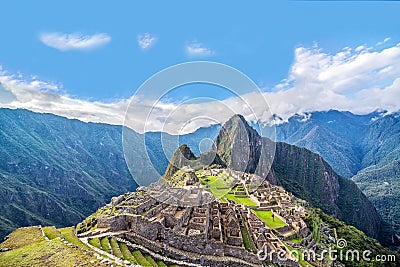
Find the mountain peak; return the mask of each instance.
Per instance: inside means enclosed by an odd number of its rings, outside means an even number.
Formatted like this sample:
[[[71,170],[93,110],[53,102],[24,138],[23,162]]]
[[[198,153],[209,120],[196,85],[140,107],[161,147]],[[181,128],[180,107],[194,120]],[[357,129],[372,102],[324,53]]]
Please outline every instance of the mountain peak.
[[[234,114],[229,120],[224,123],[223,127],[228,128],[232,128],[228,126],[233,126],[239,124],[239,123],[246,127],[250,127],[248,123],[244,117],[240,114]]]
[[[260,152],[256,144],[261,144],[262,141],[260,135],[250,126],[242,115],[236,114],[223,124],[221,130],[216,139],[217,153],[226,164],[231,168],[237,170],[249,172],[254,172],[256,164],[254,161],[258,160],[260,156]]]
[[[178,170],[185,166],[190,166],[191,164],[190,160],[191,161],[193,161],[197,159],[196,157],[191,150],[186,144],[182,144],[174,153],[169,162],[167,168],[163,177],[166,180],[170,179]]]
[[[191,150],[186,144],[182,144],[175,152],[173,158],[182,156],[186,159],[188,160],[192,160],[196,159],[195,155],[194,154]]]

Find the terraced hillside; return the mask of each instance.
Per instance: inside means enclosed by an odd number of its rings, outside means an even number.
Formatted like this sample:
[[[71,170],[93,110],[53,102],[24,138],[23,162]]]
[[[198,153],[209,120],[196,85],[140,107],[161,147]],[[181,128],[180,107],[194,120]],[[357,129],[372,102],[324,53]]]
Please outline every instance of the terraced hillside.
[[[14,231],[0,246],[3,252],[0,253],[0,266],[72,266],[107,266],[116,265],[113,261],[107,259],[93,251],[79,240],[74,234],[74,228],[57,229],[54,227],[47,227],[43,228],[36,226],[21,228]]]
[[[86,239],[80,240],[75,234],[75,227],[70,227],[58,229],[53,226],[43,227],[37,226],[16,229],[0,246],[0,266],[63,266],[133,266],[138,265],[146,267],[154,267],[177,266],[176,264],[167,264],[161,260],[154,259],[150,254],[144,253],[139,249],[133,249],[126,244],[118,241],[115,237],[107,237]]]

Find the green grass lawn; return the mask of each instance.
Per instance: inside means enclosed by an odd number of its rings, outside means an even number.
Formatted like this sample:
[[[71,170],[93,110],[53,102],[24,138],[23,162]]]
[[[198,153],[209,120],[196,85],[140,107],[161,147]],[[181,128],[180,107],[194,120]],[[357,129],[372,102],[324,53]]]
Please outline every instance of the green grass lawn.
[[[69,247],[58,238],[48,241],[44,241],[26,246],[21,248],[1,253],[0,254],[0,267],[11,266],[105,266],[105,264],[101,264],[99,260],[92,256],[86,255],[80,250],[81,249]]]
[[[76,237],[74,231],[74,227],[66,227],[68,228],[63,228],[59,229],[60,232],[64,238],[64,239],[73,244],[81,248],[86,250],[90,250],[90,248],[79,240],[80,239]]]
[[[244,220],[242,218],[242,223],[240,224],[240,228],[243,240],[244,245],[247,250],[251,252],[256,253],[257,251],[257,249],[251,236],[245,223],[244,224]]]
[[[34,227],[21,228],[17,229],[13,232],[10,235],[8,239],[3,242],[0,246],[2,248],[8,248],[13,249],[22,247],[39,242],[45,240],[38,226],[32,226]]]
[[[111,237],[110,239],[110,243],[113,255],[114,255],[119,258],[123,258],[123,256],[121,252],[117,241],[115,237]]]
[[[50,240],[55,238],[57,237],[61,237],[61,233],[53,226],[47,226],[49,227],[44,227],[42,228],[44,233],[46,236],[46,237],[50,239]]]
[[[157,263],[158,267],[167,267],[167,265],[162,261],[157,261]]]
[[[74,247],[70,247],[63,243],[59,237],[54,237],[52,240],[45,241],[38,227],[30,227],[28,228],[21,228],[14,231],[7,240],[0,245],[0,247],[7,247],[13,249],[8,251],[0,253],[0,267],[17,266],[70,266],[106,266],[106,264],[101,263],[100,260],[93,256],[86,254],[78,248]],[[54,229],[50,230],[54,234]]]
[[[247,206],[257,206],[256,204],[247,197],[245,196],[240,196],[238,197],[233,194],[229,194],[232,192],[228,186],[229,186],[222,178],[214,176],[207,176],[205,177],[200,179],[201,182],[203,186],[209,190],[216,198],[220,199],[220,201],[225,202],[227,201],[223,198],[226,198],[238,204],[243,204]],[[244,188],[241,186],[239,186],[233,190],[238,191],[244,191]]]
[[[243,204],[247,206],[257,206],[257,204],[255,203],[247,197],[238,197],[233,194],[228,194],[227,193],[226,198],[233,201],[238,204]]]
[[[93,238],[89,239],[88,243],[93,246],[97,248],[101,249],[100,241],[99,238]]]
[[[216,198],[220,198],[222,197],[230,191],[227,184],[221,178],[213,176],[206,176],[205,178],[201,178],[200,181],[201,181],[203,186],[211,192]]]
[[[138,264],[143,266],[146,267],[152,267],[152,266],[146,259],[141,252],[142,251],[136,250],[132,252],[132,256],[133,255],[135,259]]]
[[[297,244],[301,243],[303,239],[304,238],[299,238],[301,237],[297,238],[294,238],[290,240],[292,243]]]
[[[271,211],[257,210],[252,210],[269,228],[274,229],[275,229],[286,226],[287,224],[285,223],[277,217],[275,216],[274,220],[272,217],[272,213]]]
[[[156,261],[149,255],[144,255],[145,259],[154,267],[158,267],[158,265]]]
[[[252,251],[252,248],[250,244],[250,236],[245,226],[241,226],[240,228],[243,239],[243,242],[245,247],[248,251]]]
[[[108,237],[103,237],[103,239],[102,237],[100,241],[101,247],[101,249],[109,253],[111,253],[109,242],[109,241]]]
[[[132,254],[125,243],[119,243],[120,250],[123,255],[123,257],[124,259],[129,261],[133,263],[137,263],[135,259],[132,255]]]

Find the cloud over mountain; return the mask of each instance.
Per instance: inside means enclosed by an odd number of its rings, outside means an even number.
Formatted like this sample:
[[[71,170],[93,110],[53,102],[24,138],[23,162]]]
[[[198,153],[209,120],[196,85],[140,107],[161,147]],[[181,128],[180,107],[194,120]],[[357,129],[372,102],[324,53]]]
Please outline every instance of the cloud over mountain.
[[[360,114],[368,113],[377,109],[385,109],[389,111],[399,111],[400,105],[398,98],[400,91],[400,44],[381,49],[375,47],[359,46],[355,48],[347,47],[336,53],[328,53],[317,47],[308,48],[302,47],[295,48],[295,59],[287,78],[273,88],[265,88],[263,94],[268,101],[272,112],[285,120],[296,113],[300,114],[313,111],[322,111],[331,109],[346,110]],[[36,79],[28,80],[0,71],[0,80],[2,85],[0,94],[8,97],[0,103],[2,107],[23,108],[41,112],[46,112],[86,121],[103,122],[113,124],[123,124],[126,109],[131,100],[135,103],[131,110],[129,125],[139,132],[162,129],[170,133],[189,132],[212,123],[205,120],[192,120],[197,117],[209,116],[217,121],[223,122],[236,112],[242,114],[249,120],[254,119],[253,113],[259,118],[265,122],[272,120],[271,116],[265,112],[266,108],[259,100],[260,94],[250,94],[225,99],[221,101],[211,101],[199,103],[193,102],[162,101],[156,103],[156,99],[151,99],[146,97],[126,99],[121,99],[112,103],[92,102],[74,98],[63,93],[59,86]],[[191,52],[208,55],[208,48],[197,44],[191,48]],[[252,111],[243,101],[251,103]],[[151,109],[153,115],[147,117]],[[148,120],[145,126],[146,117]]]

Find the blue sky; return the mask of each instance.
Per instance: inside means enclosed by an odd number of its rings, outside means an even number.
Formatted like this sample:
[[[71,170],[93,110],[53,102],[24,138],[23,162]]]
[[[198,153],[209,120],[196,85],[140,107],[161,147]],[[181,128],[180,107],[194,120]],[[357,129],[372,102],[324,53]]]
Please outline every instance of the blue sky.
[[[341,1],[335,2],[323,1],[224,1],[28,1],[2,1],[0,55],[0,65],[6,74],[22,80],[37,80],[57,86],[57,94],[66,95],[74,99],[92,102],[113,103],[129,98],[142,83],[153,74],[168,66],[193,60],[210,60],[230,65],[244,72],[265,91],[276,91],[283,79],[290,79],[291,68],[296,64],[296,48],[314,49],[318,45],[319,52],[334,56],[346,47],[356,48],[363,45],[370,48],[369,52],[395,47],[400,40],[400,22],[398,18],[400,3],[379,1]],[[74,49],[63,48],[53,39],[64,38],[66,33],[71,38],[94,38],[92,44],[75,44]],[[144,37],[152,44],[144,49],[138,45],[138,37]],[[384,86],[392,85],[393,79]]]
[[[0,56],[0,64],[9,71],[38,76],[44,80],[60,83],[69,94],[88,99],[103,100],[130,96],[137,87],[151,75],[168,66],[194,59],[211,60],[228,64],[241,70],[262,86],[271,87],[286,77],[293,60],[294,48],[300,45],[311,47],[315,41],[326,51],[337,50],[345,46],[358,45],[364,43],[375,43],[389,36],[395,40],[399,40],[400,30],[400,22],[398,18],[400,3],[392,2],[351,2],[255,1],[251,4],[241,1],[205,1],[188,3],[184,1],[22,1],[2,1]],[[107,33],[112,39],[108,44],[90,51],[70,51],[62,52],[44,45],[37,36],[44,32],[81,33],[84,34]],[[184,49],[185,43],[196,41],[216,52],[212,57],[187,56]],[[157,37],[157,41],[150,49],[143,51],[137,46],[137,34],[149,33]]]

